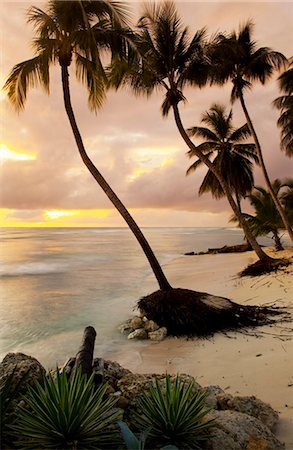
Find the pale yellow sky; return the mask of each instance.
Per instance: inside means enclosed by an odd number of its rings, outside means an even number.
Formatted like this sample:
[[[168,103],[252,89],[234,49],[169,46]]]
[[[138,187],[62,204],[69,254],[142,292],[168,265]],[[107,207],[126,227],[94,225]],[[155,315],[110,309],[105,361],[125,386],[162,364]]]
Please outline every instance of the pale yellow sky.
[[[226,226],[231,213],[226,201],[216,201],[208,195],[197,197],[197,191],[205,170],[186,178],[185,172],[190,163],[186,156],[187,149],[178,134],[171,114],[167,119],[161,119],[160,108],[163,97],[162,93],[154,94],[150,99],[136,98],[128,91],[110,92],[103,108],[96,116],[88,111],[85,89],[76,82],[72,73],[71,82],[72,100],[81,132],[87,149],[92,159],[141,226]],[[18,114],[12,109],[2,92],[0,98],[1,125],[0,160],[1,190],[0,194],[1,222],[4,226],[124,226],[123,221],[84,167],[79,157],[64,110],[59,71],[56,67],[51,73],[51,94],[49,98],[39,89],[33,89],[29,94],[25,111]],[[289,57],[292,50],[293,34],[291,25],[293,9],[293,3],[275,2],[176,2],[184,23],[189,26],[191,34],[206,25],[209,35],[218,31],[230,31],[251,18],[255,24],[255,38],[260,46],[269,46]],[[270,104],[279,94],[275,78],[265,87],[257,85],[245,98],[260,137],[268,170],[272,178],[292,176],[293,164],[279,149],[279,131],[276,126],[277,113]],[[30,44],[33,29],[26,23],[25,12],[30,2],[22,1],[18,2],[1,2],[1,86],[13,65],[32,56]],[[201,114],[215,102],[222,102],[229,108],[230,85],[224,88],[189,89],[185,93],[189,103],[181,107],[183,122],[186,128],[200,123]],[[234,109],[235,126],[241,126],[244,122],[243,115],[237,103]],[[262,176],[256,171],[256,183],[263,184]],[[134,10],[139,11],[139,2],[131,2]]]

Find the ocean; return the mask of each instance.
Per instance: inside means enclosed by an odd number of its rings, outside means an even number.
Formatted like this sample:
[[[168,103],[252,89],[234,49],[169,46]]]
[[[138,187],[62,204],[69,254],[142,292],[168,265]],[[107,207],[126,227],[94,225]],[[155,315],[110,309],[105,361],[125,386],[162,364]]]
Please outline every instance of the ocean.
[[[159,288],[144,255],[131,232],[125,228],[8,228],[1,231],[1,253],[0,276],[1,281],[0,302],[0,360],[9,352],[23,352],[37,357],[45,367],[50,368],[63,363],[68,357],[76,354],[81,341],[83,329],[88,325],[94,326],[97,332],[95,354],[100,357],[106,352],[125,343],[126,339],[117,329],[120,324],[132,315],[137,301],[141,297]],[[228,228],[146,228],[142,230],[162,266],[189,251],[205,251],[210,248],[243,243],[243,234],[241,230]],[[260,242],[267,245],[273,245],[272,239],[264,238]],[[143,343],[134,343],[134,348]]]

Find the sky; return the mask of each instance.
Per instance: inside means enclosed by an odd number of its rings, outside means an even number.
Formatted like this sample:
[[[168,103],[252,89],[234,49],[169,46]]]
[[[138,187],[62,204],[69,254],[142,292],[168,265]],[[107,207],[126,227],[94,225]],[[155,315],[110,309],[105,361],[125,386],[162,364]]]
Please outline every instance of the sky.
[[[73,106],[86,149],[94,162],[140,226],[178,226],[204,227],[229,226],[231,211],[226,200],[217,201],[208,194],[199,197],[197,191],[205,173],[204,168],[186,178],[185,173],[192,161],[186,156],[188,150],[177,131],[172,114],[163,119],[159,110],[163,99],[163,92],[157,91],[148,99],[144,97],[136,98],[130,90],[110,91],[102,108],[96,115],[88,110],[86,89],[75,81],[73,70],[70,79]],[[1,122],[0,135],[0,217],[2,226],[72,226],[115,227],[125,226],[123,220],[83,165],[78,153],[63,105],[59,67],[51,69],[50,97],[39,88],[30,90],[24,112],[17,113],[9,103],[4,92],[0,93]],[[207,28],[208,36],[220,31],[231,32],[250,19],[255,23],[254,38],[259,46],[268,46],[283,53],[288,57],[292,56],[293,31],[292,26],[293,2],[215,2],[175,1],[184,25],[189,27],[191,35],[203,27]],[[280,132],[276,125],[279,112],[273,109],[271,103],[279,94],[276,74],[266,86],[255,84],[251,92],[246,94],[246,102],[260,139],[267,168],[271,179],[292,176],[293,162],[280,151]],[[43,6],[41,2],[14,1],[4,2],[0,5],[1,21],[1,87],[15,64],[32,57],[31,41],[33,36],[31,25],[26,23],[26,10],[31,4]],[[183,91],[188,102],[179,106],[185,128],[200,124],[202,113],[210,108],[213,103],[221,103],[230,109],[229,99],[231,88],[229,84],[223,88],[194,88]],[[233,107],[234,125],[238,127],[246,123],[240,107],[237,103]],[[135,23],[143,5],[138,2],[130,2]],[[261,173],[255,170],[255,183],[265,185]]]

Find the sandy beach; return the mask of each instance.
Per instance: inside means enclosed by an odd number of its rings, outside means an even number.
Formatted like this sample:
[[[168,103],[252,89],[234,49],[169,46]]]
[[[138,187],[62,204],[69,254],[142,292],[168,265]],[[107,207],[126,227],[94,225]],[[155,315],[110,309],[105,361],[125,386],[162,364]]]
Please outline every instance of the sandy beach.
[[[208,340],[187,340],[176,338],[169,338],[162,342],[143,345],[134,353],[132,346],[122,352],[117,351],[106,354],[105,358],[115,360],[136,373],[187,373],[195,377],[201,385],[217,384],[233,395],[253,395],[270,404],[281,415],[276,435],[285,444],[288,450],[293,450],[293,335],[292,331],[293,323],[285,323],[277,326],[265,326],[249,333],[249,335],[237,332],[229,332],[228,335],[218,334]],[[253,278],[247,277],[240,279],[236,274],[244,267],[256,259],[253,251],[242,254],[226,254],[194,256],[185,256],[177,259],[164,267],[168,278],[174,287],[183,287],[225,296],[239,303],[260,305],[271,304],[293,307],[293,265],[276,272]],[[291,248],[278,253],[278,257],[293,258],[293,249]],[[273,249],[267,249],[268,253],[274,255]]]

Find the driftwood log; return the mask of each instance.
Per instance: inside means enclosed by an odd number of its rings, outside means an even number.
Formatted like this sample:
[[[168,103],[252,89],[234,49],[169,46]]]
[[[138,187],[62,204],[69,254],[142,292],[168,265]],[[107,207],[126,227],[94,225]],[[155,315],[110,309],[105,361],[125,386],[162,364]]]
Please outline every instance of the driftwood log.
[[[68,379],[72,377],[77,368],[80,367],[83,374],[84,374],[89,378],[94,372],[94,382],[96,386],[100,385],[104,379],[104,362],[103,358],[97,358],[93,359],[96,334],[95,329],[91,326],[87,326],[84,330],[82,342],[78,352],[75,357],[70,357],[65,363],[61,369],[61,371],[65,371]]]

